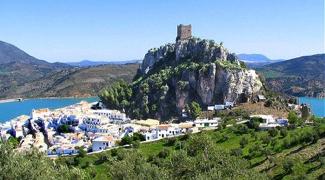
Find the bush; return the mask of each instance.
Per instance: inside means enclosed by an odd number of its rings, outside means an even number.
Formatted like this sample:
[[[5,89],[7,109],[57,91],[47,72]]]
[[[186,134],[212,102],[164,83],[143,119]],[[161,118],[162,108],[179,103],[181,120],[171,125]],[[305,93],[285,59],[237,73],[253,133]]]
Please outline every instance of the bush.
[[[242,149],[238,148],[234,149],[231,149],[230,154],[234,156],[242,156]]]
[[[144,135],[139,133],[133,133],[132,140],[135,141],[145,141],[146,140]]]
[[[288,115],[288,121],[289,123],[294,125],[298,123],[298,118],[297,114],[293,111],[290,111]]]
[[[248,143],[248,139],[244,136],[240,139],[240,144],[241,148],[244,148]]]
[[[278,135],[278,130],[274,128],[270,129],[269,128],[268,132],[270,136],[274,137]]]
[[[177,140],[174,136],[173,138],[169,138],[165,139],[165,141],[164,145],[167,146],[174,146]]]
[[[123,145],[131,144],[133,140],[130,136],[127,135],[125,136],[121,139],[120,145],[124,146]]]
[[[87,154],[87,152],[83,149],[85,148],[79,148],[79,151],[77,156],[82,158],[86,156]]]
[[[70,125],[63,124],[61,125],[57,128],[57,131],[60,133],[70,133],[71,131],[70,127],[68,126]]]
[[[222,134],[221,137],[217,142],[217,143],[221,143],[226,141],[230,138],[226,135],[224,134]]]
[[[117,156],[118,152],[118,149],[112,149],[111,152],[111,156],[113,157]]]
[[[169,156],[170,152],[170,150],[166,148],[164,148],[158,153],[158,157],[161,158],[165,158]]]
[[[280,134],[282,137],[286,137],[288,133],[286,128],[284,127],[280,129]]]
[[[140,141],[136,140],[138,141],[133,141],[131,144],[133,148],[139,148],[140,146]]]
[[[262,155],[262,148],[259,144],[255,144],[250,148],[248,149],[249,155],[249,157],[254,158],[254,157],[258,157],[258,156]]]
[[[183,148],[183,143],[178,141],[179,142],[176,142],[175,146],[175,150],[179,150]]]
[[[287,174],[292,172],[292,169],[294,165],[294,162],[292,160],[288,159],[287,159],[283,162],[283,166],[282,164],[284,170]]]
[[[193,100],[187,109],[189,115],[190,113],[190,116],[194,119],[195,119],[201,115],[202,110],[200,106],[197,102],[194,101]]]
[[[270,143],[271,139],[272,138],[267,135],[262,135],[260,138],[260,139],[264,145],[265,143],[266,145]]]
[[[234,127],[235,133],[238,134],[244,134],[248,133],[248,129],[249,130],[247,126],[244,124],[236,124]]]

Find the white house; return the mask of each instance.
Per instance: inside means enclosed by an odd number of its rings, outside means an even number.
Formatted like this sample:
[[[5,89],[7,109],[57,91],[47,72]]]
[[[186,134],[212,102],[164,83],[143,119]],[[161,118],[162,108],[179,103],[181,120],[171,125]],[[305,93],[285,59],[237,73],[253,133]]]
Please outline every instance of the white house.
[[[281,126],[273,117],[272,115],[251,115],[250,118],[260,118],[264,120],[262,121],[264,122],[260,123],[259,128],[262,129],[269,129]]]
[[[208,106],[207,109],[209,111],[213,111],[215,108],[215,106]]]
[[[93,113],[97,115],[104,116],[108,118],[109,118],[110,121],[115,122],[123,122],[129,120],[130,120],[130,119],[126,117],[126,114],[121,112],[117,110],[102,109],[100,110],[94,110]]]
[[[234,102],[226,101],[225,103],[225,107],[230,108],[234,107]]]
[[[92,151],[99,151],[104,150],[108,148],[110,148],[114,146],[114,141],[113,136],[101,136],[97,138],[92,141]]]
[[[109,119],[108,118],[104,116],[94,115],[91,115],[84,117],[83,122],[79,127],[81,127],[79,128],[88,132],[101,133],[113,133],[110,131],[114,130],[116,125],[112,124],[109,123]]]
[[[157,131],[158,130],[154,129],[153,130],[145,132],[144,134],[146,141],[148,141],[158,139],[157,135]]]
[[[195,126],[199,128],[212,127],[217,127],[218,125],[218,121],[220,121],[220,118],[215,118],[211,120],[207,119],[198,119],[194,121]]]
[[[215,110],[224,110],[225,109],[225,105],[221,104],[216,105],[214,106]]]
[[[178,135],[182,133],[182,129],[180,128],[178,124],[161,124],[163,125],[158,125],[157,127],[150,130],[143,134],[148,142],[148,140],[160,139],[168,137],[170,137]]]

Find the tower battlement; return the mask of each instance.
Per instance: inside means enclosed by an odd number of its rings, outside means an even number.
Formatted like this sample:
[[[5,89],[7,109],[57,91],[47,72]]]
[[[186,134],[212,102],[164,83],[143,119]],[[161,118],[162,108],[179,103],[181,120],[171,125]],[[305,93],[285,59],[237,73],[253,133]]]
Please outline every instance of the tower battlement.
[[[192,29],[191,24],[187,25],[185,25],[181,24],[177,26],[177,34],[176,41],[181,40],[186,40],[192,37]]]

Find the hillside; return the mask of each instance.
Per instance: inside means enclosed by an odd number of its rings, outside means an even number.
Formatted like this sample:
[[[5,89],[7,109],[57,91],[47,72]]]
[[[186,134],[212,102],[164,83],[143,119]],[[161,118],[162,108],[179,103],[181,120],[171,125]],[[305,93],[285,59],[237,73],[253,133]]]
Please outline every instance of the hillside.
[[[109,85],[118,80],[124,80],[127,82],[131,82],[136,72],[139,65],[137,64],[128,64],[124,65],[104,65],[86,68],[71,68],[51,73],[45,76],[34,81],[30,82],[17,86],[11,88],[6,94],[2,94],[2,96],[9,97],[69,97],[73,96],[75,97],[92,96],[96,96],[101,89]]]
[[[117,80],[122,79],[128,82],[130,82],[136,73],[139,64],[111,65],[107,65],[87,67],[80,68],[71,66],[63,63],[50,63],[33,57],[11,44],[0,41],[0,99],[11,98],[25,97],[70,96],[94,96],[98,94],[99,90]]]
[[[325,97],[325,54],[318,54],[316,55],[306,56],[300,57],[285,61],[266,65],[260,68],[257,68],[257,71],[261,73],[265,76],[268,87],[275,91],[297,96]]]
[[[145,55],[144,59],[134,81],[130,87],[124,84],[118,84],[104,91],[100,96],[101,100],[110,108],[115,109],[126,109],[130,117],[135,118],[157,118],[163,120],[168,120],[174,117],[177,118],[181,117],[184,111],[189,111],[189,106],[194,105],[203,109],[211,105],[222,104],[228,101],[237,103],[250,102],[254,101],[258,93],[263,93],[263,85],[258,76],[254,70],[248,70],[242,62],[238,60],[235,54],[229,52],[223,45],[211,40],[202,39],[194,37],[186,37],[188,38],[178,40],[174,43],[170,43],[159,47],[150,49]]]
[[[46,76],[46,75],[60,71],[66,69],[71,68],[70,66],[62,63],[49,63],[43,60],[36,59],[13,45],[5,42],[0,41],[0,97],[5,97],[5,93],[6,94],[16,87],[33,81]]]
[[[284,128],[265,131],[257,131],[244,124],[218,130],[211,130],[205,131],[195,134],[190,134],[178,137],[174,137],[153,142],[138,144],[132,144],[133,148],[129,147],[115,149],[91,155],[62,158],[58,159],[57,163],[82,169],[94,179],[283,179],[321,179],[325,177],[324,150],[325,136],[324,138],[325,127],[323,123],[316,126],[306,126],[301,128],[291,129]]]

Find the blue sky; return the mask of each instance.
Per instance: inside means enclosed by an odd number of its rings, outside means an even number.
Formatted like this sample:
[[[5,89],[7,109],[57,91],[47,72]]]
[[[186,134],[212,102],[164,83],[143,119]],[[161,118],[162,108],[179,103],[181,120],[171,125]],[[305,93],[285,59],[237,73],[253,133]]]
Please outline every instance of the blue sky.
[[[160,1],[152,0],[74,0],[0,0],[0,40],[12,43],[35,57],[53,62],[58,61],[76,61],[85,59],[98,60],[117,60],[142,59],[147,50],[153,47],[158,47],[163,44],[175,41],[177,24],[192,24],[193,34],[198,37],[212,39],[218,42],[222,41],[231,52],[240,53],[260,53],[274,59],[281,58],[289,58],[318,53],[324,53],[324,0],[274,0],[270,1],[252,0],[167,0]]]

